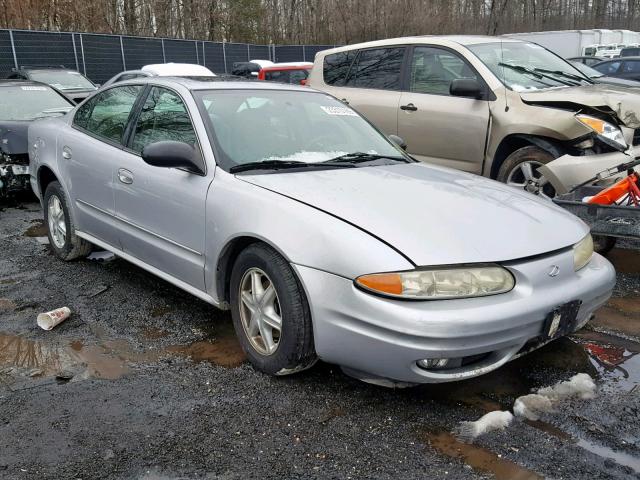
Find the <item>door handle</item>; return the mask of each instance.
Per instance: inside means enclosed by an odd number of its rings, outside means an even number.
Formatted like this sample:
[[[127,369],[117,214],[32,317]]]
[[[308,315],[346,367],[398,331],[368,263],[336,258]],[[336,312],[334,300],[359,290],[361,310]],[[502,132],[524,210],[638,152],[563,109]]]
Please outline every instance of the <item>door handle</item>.
[[[62,151],[62,157],[67,160],[71,159],[72,157],[72,152],[71,148],[67,146],[63,146]]]
[[[342,102],[348,105],[349,103],[349,102],[346,98],[342,98],[341,101]]]
[[[409,111],[416,111],[419,109],[412,103],[408,103],[410,104],[400,106],[401,111],[402,110]]]
[[[133,176],[132,172],[126,169],[122,168],[121,167],[118,171],[118,178],[121,183],[128,184],[132,184],[133,182]]]

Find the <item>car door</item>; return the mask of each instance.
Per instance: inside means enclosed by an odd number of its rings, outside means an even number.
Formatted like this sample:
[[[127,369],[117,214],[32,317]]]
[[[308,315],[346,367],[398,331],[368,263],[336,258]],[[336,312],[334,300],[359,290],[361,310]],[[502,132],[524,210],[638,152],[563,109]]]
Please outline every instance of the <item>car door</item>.
[[[123,143],[124,135],[134,104],[144,88],[140,85],[125,85],[111,88],[99,93],[79,108],[75,114],[70,128],[64,129],[58,143],[58,163],[63,179],[64,186],[73,204],[77,228],[117,248],[120,247],[119,238],[114,220],[115,216],[114,194],[113,190],[115,170],[118,160],[123,154]]]
[[[620,72],[618,75],[621,78],[632,80],[640,80],[640,61],[636,60],[625,60],[622,65]]]
[[[214,168],[202,175],[190,172],[184,169],[155,167],[144,162],[141,156],[144,147],[152,143],[169,140],[184,142],[193,145],[198,152],[202,152],[191,117],[184,100],[176,91],[161,86],[154,86],[149,89],[138,113],[127,144],[128,152],[119,158],[116,167],[115,207],[120,226],[122,247],[125,252],[173,277],[204,291],[205,202],[208,188],[213,178]]]
[[[489,120],[489,104],[486,98],[480,99],[451,96],[449,90],[451,82],[457,78],[473,78],[483,85],[483,80],[471,66],[457,53],[448,49],[431,46],[414,46],[407,64],[407,90],[401,93],[398,120],[398,134],[407,144],[407,151],[420,160],[447,166],[466,171],[481,174]]]
[[[331,92],[367,118],[381,130],[388,135],[397,133],[398,108],[401,92],[401,76],[406,47],[402,46],[366,49],[359,52],[351,67],[342,87],[336,92]]]

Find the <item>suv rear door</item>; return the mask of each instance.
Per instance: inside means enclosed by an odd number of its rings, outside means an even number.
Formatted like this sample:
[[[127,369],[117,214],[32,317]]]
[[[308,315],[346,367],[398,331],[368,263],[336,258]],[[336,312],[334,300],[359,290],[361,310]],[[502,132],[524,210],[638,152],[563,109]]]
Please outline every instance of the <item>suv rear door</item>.
[[[325,73],[325,82],[333,81],[334,88],[326,89],[330,93],[348,104],[366,117],[386,134],[397,134],[397,121],[402,82],[401,78],[406,46],[390,46],[360,50],[354,58],[355,51],[336,53],[336,67],[330,67],[329,71]],[[327,58],[329,65],[333,59]],[[337,75],[334,81],[332,75]]]
[[[489,106],[487,98],[480,99],[451,96],[449,91],[452,80],[459,78],[474,78],[483,86],[484,80],[458,53],[446,48],[426,45],[413,46],[407,64],[407,86],[400,99],[398,121],[398,133],[408,145],[407,151],[419,160],[439,164],[466,171],[481,174],[489,122]]]

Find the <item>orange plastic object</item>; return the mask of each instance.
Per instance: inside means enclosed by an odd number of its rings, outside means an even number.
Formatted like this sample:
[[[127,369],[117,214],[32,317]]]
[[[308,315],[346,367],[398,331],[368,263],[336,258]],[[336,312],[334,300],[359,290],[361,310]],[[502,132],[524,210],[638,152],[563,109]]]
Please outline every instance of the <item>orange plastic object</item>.
[[[637,186],[638,178],[637,174],[633,173],[611,186],[589,199],[587,203],[593,204],[608,205],[613,204],[625,195],[637,191]]]

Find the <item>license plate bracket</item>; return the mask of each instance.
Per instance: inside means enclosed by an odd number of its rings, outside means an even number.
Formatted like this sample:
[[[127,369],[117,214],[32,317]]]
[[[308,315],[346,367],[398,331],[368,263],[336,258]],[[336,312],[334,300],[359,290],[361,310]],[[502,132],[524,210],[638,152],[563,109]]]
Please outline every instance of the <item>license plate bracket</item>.
[[[548,314],[545,320],[543,331],[543,335],[549,340],[563,336],[573,331],[575,327],[578,312],[582,303],[582,300],[575,300],[559,306]]]

